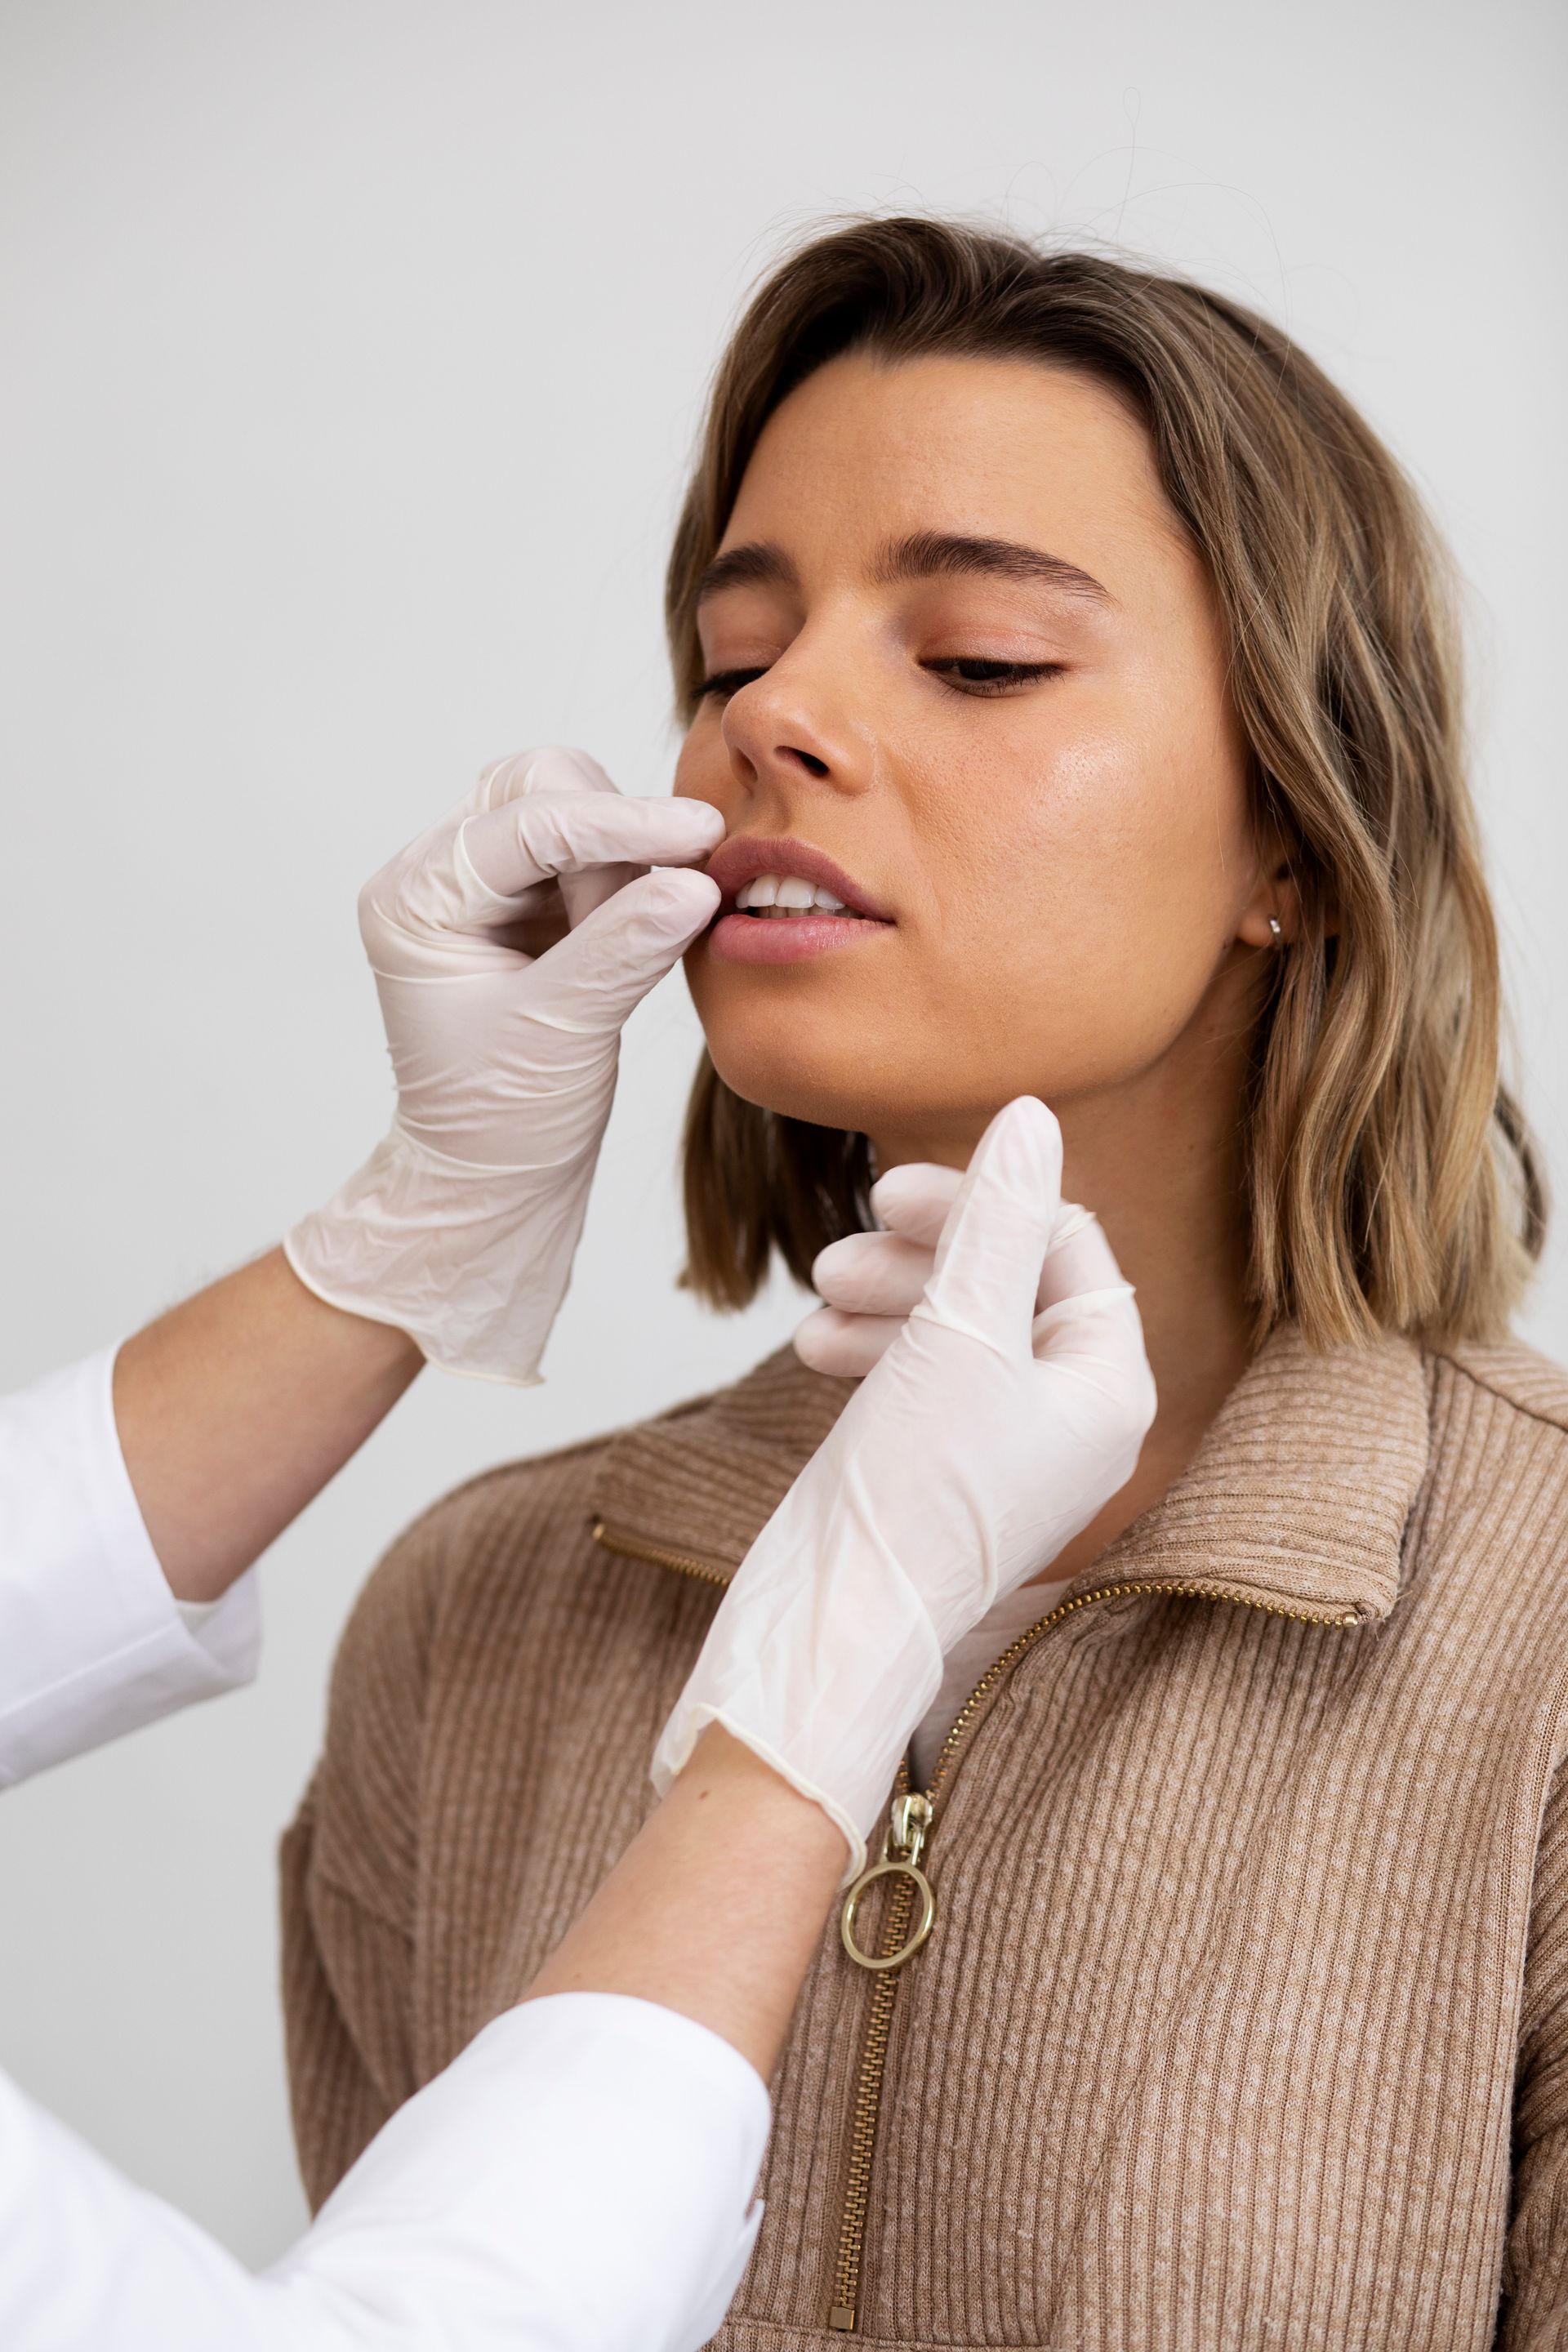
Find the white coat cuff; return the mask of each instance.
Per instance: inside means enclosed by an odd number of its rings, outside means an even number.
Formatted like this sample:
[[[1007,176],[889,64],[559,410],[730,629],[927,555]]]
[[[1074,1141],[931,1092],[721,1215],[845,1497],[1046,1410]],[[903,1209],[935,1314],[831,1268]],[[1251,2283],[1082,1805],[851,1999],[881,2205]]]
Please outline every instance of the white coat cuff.
[[[619,1995],[574,1992],[528,2001],[490,2023],[447,2070],[395,2115],[331,2194],[309,2234],[267,2276],[307,2310],[317,2294],[350,2309],[364,2299],[396,2343],[459,2342],[471,2352],[536,2343],[558,2352],[696,2352],[717,2329],[746,2269],[762,2214],[752,2197],[770,2125],[770,2102],[761,2076],[727,2042],[692,2021],[654,2003]]]
[[[115,1349],[110,1349],[0,1402],[0,1788],[134,1729],[190,1703],[232,1690],[254,1675],[259,1650],[259,1612],[253,1571],[239,1580],[217,1604],[189,1624],[175,1601],[145,1528],[125,1465],[113,1417],[111,1382]]]

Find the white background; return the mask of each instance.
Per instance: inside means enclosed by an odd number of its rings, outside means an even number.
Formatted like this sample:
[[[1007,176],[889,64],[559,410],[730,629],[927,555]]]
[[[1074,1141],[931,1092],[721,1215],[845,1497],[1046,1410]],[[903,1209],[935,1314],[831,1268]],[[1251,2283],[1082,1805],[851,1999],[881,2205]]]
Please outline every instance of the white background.
[[[1510,961],[1527,1099],[1559,1172],[1568,1159],[1568,807],[1562,788],[1565,14],[1551,0],[795,0],[793,5],[370,0],[5,0],[0,10],[0,785],[4,793],[0,1387],[89,1349],[267,1241],[363,1158],[387,1115],[379,1033],[353,928],[357,883],[499,753],[534,740],[583,741],[634,792],[663,789],[673,759],[658,606],[661,562],[706,375],[743,289],[781,241],[820,215],[858,207],[959,208],[1163,256],[1281,318],[1362,401],[1435,502],[1469,584],[1479,791]],[[584,1249],[542,1391],[517,1396],[431,1377],[269,1561],[269,1654],[261,1688],[7,1796],[0,1826],[0,2061],[126,2166],[258,2261],[299,2226],[275,1990],[273,1847],[311,1764],[333,1640],[368,1563],[409,1513],[472,1468],[619,1422],[738,1371],[791,1328],[793,1296],[724,1324],[676,1297],[675,1139],[697,1034],[677,982],[639,1014]],[[1531,1306],[1530,1335],[1568,1356],[1568,1260],[1558,1252]]]

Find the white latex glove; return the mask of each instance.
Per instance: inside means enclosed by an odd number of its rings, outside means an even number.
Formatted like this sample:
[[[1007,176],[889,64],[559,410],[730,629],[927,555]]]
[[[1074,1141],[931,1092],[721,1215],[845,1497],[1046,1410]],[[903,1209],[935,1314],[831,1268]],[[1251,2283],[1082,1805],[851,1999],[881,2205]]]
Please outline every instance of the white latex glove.
[[[848,1235],[821,1250],[812,1266],[812,1286],[824,1303],[796,1328],[794,1344],[801,1360],[812,1369],[842,1377],[862,1378],[886,1351],[917,1304],[933,1270],[937,1244],[963,1180],[963,1171],[932,1163],[905,1163],[889,1171],[871,1188],[869,1202],[884,1230]],[[1063,1202],[1050,1236],[1037,1304],[1041,1309],[1049,1304],[1050,1255],[1095,1220],[1091,1211]]]
[[[1154,1391],[1132,1296],[1098,1225],[1089,1221],[1047,1255],[1061,1214],[1059,1129],[1043,1104],[1025,1097],[997,1114],[959,1185],[921,1297],[736,1571],[655,1756],[653,1776],[661,1793],[685,1763],[705,1725],[717,1720],[825,1810],[845,1832],[856,1876],[909,1739],[940,1688],[942,1654],[1006,1592],[1042,1570],[1130,1477],[1154,1411]]]
[[[677,799],[626,800],[586,753],[550,747],[495,763],[459,807],[371,878],[359,898],[360,928],[377,986],[398,1097],[390,1134],[336,1196],[287,1235],[284,1248],[300,1279],[331,1305],[406,1329],[431,1360],[453,1371],[529,1384],[567,1286],[598,1150],[613,1099],[622,1024],[713,916],[721,893],[704,875],[674,869],[703,862],[722,839],[723,821],[707,803]],[[558,922],[562,901],[568,929],[541,952],[530,952]]]

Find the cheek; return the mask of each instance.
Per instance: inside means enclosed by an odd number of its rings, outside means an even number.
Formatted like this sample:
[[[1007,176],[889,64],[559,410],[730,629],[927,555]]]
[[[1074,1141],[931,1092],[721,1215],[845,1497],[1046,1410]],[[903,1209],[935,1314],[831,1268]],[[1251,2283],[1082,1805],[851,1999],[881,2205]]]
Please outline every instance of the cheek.
[[[684,738],[677,762],[672,788],[675,796],[704,800],[728,815],[735,787],[730,763],[719,729],[699,716]]]
[[[960,914],[984,934],[1065,942],[1076,933],[1146,929],[1154,909],[1175,898],[1203,895],[1223,863],[1213,787],[1194,786],[1156,747],[1129,740],[1123,732],[1081,730],[1068,742],[963,778],[961,793],[937,794],[920,828],[931,845],[929,871],[936,903],[950,918]]]
[[[995,1007],[1007,1006],[1006,1028],[1022,1058],[1048,1071],[1058,1088],[1125,1074],[1160,1053],[1193,1014],[1228,941],[1246,860],[1238,816],[1244,803],[1227,759],[1173,757],[1165,743],[1116,728],[1077,728],[1071,740],[970,779],[961,809],[944,798],[924,827],[932,845],[928,1015],[950,1030],[996,1035]]]

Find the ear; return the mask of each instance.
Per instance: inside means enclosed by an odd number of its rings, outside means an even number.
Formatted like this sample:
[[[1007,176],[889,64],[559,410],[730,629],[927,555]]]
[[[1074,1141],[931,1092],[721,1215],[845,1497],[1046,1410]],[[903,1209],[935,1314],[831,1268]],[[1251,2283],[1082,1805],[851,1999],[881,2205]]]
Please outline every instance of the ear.
[[[1293,943],[1300,935],[1301,909],[1298,886],[1277,835],[1271,832],[1260,845],[1257,884],[1237,924],[1237,942],[1264,950]]]
[[[1294,893],[1289,893],[1290,903],[1289,911],[1284,902],[1286,894],[1273,879],[1260,886],[1237,925],[1237,940],[1243,944],[1266,950],[1282,945],[1294,937]]]

